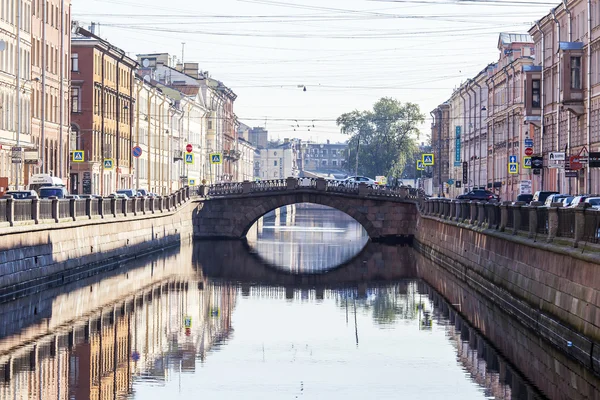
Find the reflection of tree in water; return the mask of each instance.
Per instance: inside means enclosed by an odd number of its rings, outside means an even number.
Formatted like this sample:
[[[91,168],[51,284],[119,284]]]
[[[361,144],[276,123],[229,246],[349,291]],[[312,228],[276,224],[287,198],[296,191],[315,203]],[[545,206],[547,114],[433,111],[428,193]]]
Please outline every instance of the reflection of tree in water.
[[[379,325],[389,325],[393,324],[399,320],[413,320],[418,318],[419,314],[418,303],[419,305],[419,295],[417,291],[417,281],[402,281],[389,285],[366,289],[365,293],[361,295],[357,289],[347,289],[339,292],[336,301],[337,305],[342,308],[353,306],[353,301],[356,300],[356,308],[366,314],[371,314],[375,323]]]

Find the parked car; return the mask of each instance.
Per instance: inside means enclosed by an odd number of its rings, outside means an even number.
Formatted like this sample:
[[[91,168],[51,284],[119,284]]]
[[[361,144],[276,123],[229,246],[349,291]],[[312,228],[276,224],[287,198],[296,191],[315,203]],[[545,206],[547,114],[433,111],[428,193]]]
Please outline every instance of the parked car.
[[[8,191],[4,194],[6,195],[10,195],[15,199],[30,199],[37,198],[39,197],[36,191],[34,190],[23,190],[19,191],[13,190],[15,191]]]
[[[585,203],[589,203],[592,207],[593,208],[597,210],[600,210],[600,197],[587,197],[589,198],[585,199]]]
[[[370,178],[362,176],[350,176],[345,179],[340,181],[339,186],[345,186],[346,184],[353,183],[364,183],[368,185],[369,186],[373,186],[373,187],[377,186],[377,185],[376,181]]]
[[[69,196],[65,196],[65,198],[70,199],[80,200],[82,198],[78,195],[67,195]]]
[[[533,197],[532,201],[540,202],[544,203],[549,195],[554,194],[558,194],[558,192],[554,191],[536,191]]]
[[[571,197],[567,194],[550,194],[546,199],[543,206],[546,207],[550,207],[552,203],[561,203],[561,199],[569,197]]]
[[[561,199],[560,198],[560,202],[562,202],[564,204],[563,207],[569,207],[571,204],[574,198],[574,196],[567,196],[569,197],[565,197]]]
[[[577,207],[577,205],[583,202],[589,197],[592,197],[588,195],[578,195],[580,196],[575,196],[571,203],[569,207]]]
[[[120,198],[125,199],[129,198],[126,194],[122,193],[113,192],[115,193],[111,193],[108,197]]]
[[[499,196],[487,190],[480,189],[476,189],[468,192],[464,194],[457,196],[457,199],[462,200],[466,200],[487,201],[494,200],[499,201]]]
[[[145,189],[137,189],[136,191],[138,196],[148,196],[149,192]]]
[[[44,199],[47,198],[55,196],[56,197],[60,199],[63,199],[69,196],[69,192],[67,190],[64,186],[45,186],[38,189],[39,191],[40,198]]]
[[[98,199],[102,197],[102,196],[95,194],[83,194],[78,196],[82,199]]]
[[[127,196],[127,198],[132,198],[136,196],[136,190],[132,189],[119,189],[115,192],[118,194],[123,194]]]
[[[528,204],[532,201],[533,197],[533,195],[531,194],[521,194],[517,196],[517,202],[524,202]]]

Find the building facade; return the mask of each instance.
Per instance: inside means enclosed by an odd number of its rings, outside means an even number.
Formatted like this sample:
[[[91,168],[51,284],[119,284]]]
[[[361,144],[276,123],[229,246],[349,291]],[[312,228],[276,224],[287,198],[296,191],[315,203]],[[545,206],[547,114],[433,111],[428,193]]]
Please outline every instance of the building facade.
[[[0,194],[10,188],[21,187],[27,183],[27,178],[30,174],[30,164],[24,164],[24,150],[30,152],[36,151],[36,145],[32,137],[31,114],[31,102],[32,84],[31,79],[32,55],[32,4],[30,0],[9,0],[2,3],[0,10],[0,145]]]
[[[132,188],[134,175],[132,149],[133,111],[135,100],[134,87],[135,83],[134,74],[137,63],[122,51],[89,31],[78,27],[71,41],[72,57],[76,57],[78,65],[77,71],[71,71],[71,113],[72,123],[70,180],[72,193],[107,195],[121,188]],[[83,150],[83,160],[78,156]]]
[[[38,154],[38,160],[25,159],[26,176],[36,173],[45,173],[62,178],[72,191],[76,182],[69,181],[69,144],[70,138],[71,94],[77,105],[79,100],[77,90],[70,92],[70,74],[73,69],[78,70],[79,66],[77,55],[71,57],[71,0],[50,0],[48,1],[32,1],[31,58],[31,131],[34,148]]]

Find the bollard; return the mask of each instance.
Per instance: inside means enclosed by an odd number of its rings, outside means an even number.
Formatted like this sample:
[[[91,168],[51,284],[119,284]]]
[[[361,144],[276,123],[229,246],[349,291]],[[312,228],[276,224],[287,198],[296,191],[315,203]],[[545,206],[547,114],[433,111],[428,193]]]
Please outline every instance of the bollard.
[[[247,194],[251,193],[253,183],[247,180],[242,182],[242,192],[243,194]]]

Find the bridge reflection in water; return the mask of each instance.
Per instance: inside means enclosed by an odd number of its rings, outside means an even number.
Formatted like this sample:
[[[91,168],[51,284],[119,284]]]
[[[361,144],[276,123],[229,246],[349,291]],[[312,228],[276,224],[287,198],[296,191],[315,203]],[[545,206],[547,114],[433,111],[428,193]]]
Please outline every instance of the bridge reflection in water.
[[[310,276],[286,273],[261,264],[260,259],[236,242],[200,242],[172,254],[158,255],[123,266],[118,272],[88,279],[52,292],[0,306],[0,320],[19,318],[28,322],[16,330],[5,330],[0,337],[0,399],[142,399],[189,398],[189,392],[211,398],[255,398],[276,391],[281,395],[298,395],[301,383],[316,396],[343,399],[371,394],[371,398],[395,398],[402,392],[409,398],[427,398],[441,392],[449,399],[483,399],[492,395],[499,399],[543,399],[504,359],[428,285],[416,277],[418,259],[410,248],[369,244],[353,263],[328,273]],[[43,317],[34,305],[42,306],[45,300]]]

